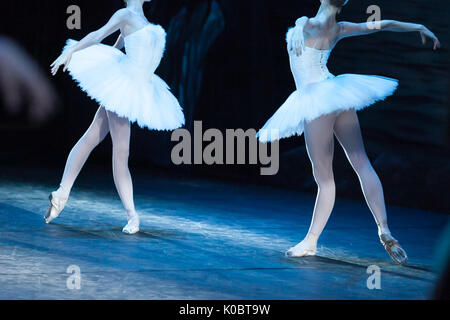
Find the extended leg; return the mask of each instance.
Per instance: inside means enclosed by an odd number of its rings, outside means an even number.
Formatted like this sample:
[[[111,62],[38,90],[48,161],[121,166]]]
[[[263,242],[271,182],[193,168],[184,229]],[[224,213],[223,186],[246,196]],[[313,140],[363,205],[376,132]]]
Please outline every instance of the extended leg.
[[[81,169],[85,163],[91,152],[105,137],[109,130],[107,115],[104,108],[100,107],[97,111],[92,123],[86,132],[72,149],[68,157],[59,189],[53,192],[50,196],[50,206],[45,215],[45,219],[46,223],[50,223],[54,219],[59,216],[65,205],[70,193],[72,187]]]
[[[304,240],[294,247],[287,251],[287,255],[298,257],[316,254],[317,241],[325,226],[328,220],[333,208],[335,200],[335,186],[332,165],[334,149],[334,142],[333,129],[336,116],[333,114],[329,114],[316,119],[305,125],[305,138],[307,150],[312,164],[314,178],[318,186],[318,191],[314,210],[311,224],[308,232]]]
[[[72,149],[68,157],[61,182],[57,194],[67,198],[76,179],[89,156],[92,151],[105,137],[109,131],[108,120],[106,110],[101,106],[97,111],[93,121],[89,128]]]
[[[344,150],[348,159],[359,178],[362,190],[369,208],[373,215],[378,226],[378,230],[379,234],[390,233],[388,226],[384,196],[382,185],[378,176],[372,166],[365,151],[359,123],[357,115],[353,109],[339,114],[336,121],[335,128],[335,133],[337,138]]]
[[[121,200],[127,213],[128,223],[124,228],[122,232],[126,233],[133,234],[139,231],[139,217],[135,210],[133,196],[133,187],[131,175],[128,166],[129,149],[130,139],[130,122],[128,119],[120,117],[115,113],[107,111],[108,116],[110,132],[113,144],[113,171],[114,181]]]
[[[382,185],[378,176],[372,166],[365,151],[359,123],[355,110],[351,110],[342,113],[337,117],[335,127],[335,133],[360,181],[361,187],[367,203],[378,226],[378,233],[381,241],[385,248],[393,259],[399,263],[404,263],[408,260],[406,253],[392,236],[388,226],[384,195]]]

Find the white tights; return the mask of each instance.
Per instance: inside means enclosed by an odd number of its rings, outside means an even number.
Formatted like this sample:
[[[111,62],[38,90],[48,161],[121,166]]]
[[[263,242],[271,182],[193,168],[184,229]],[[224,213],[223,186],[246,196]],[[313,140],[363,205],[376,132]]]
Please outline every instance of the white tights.
[[[130,123],[128,119],[120,117],[115,113],[106,110],[101,106],[97,111],[92,123],[86,132],[72,149],[68,157],[62,179],[60,184],[60,188],[56,191],[57,195],[63,198],[68,198],[72,187],[83,166],[94,148],[104,139],[109,132],[111,136],[113,145],[113,174],[114,180],[118,193],[126,211],[128,220],[134,219],[133,223],[138,224],[137,216],[134,205],[133,196],[133,188],[132,181],[128,165],[130,134]]]
[[[331,214],[335,200],[335,185],[332,165],[334,150],[334,134],[343,148],[350,163],[358,176],[365,199],[377,223],[379,235],[384,233],[391,234],[388,227],[384,195],[382,185],[367,156],[364,146],[358,119],[354,109],[344,112],[325,115],[306,124],[305,129],[305,138],[308,154],[312,164],[314,178],[318,186],[318,191],[311,224],[308,232],[304,240],[296,246],[290,249],[287,254],[293,256],[315,255],[318,240]]]

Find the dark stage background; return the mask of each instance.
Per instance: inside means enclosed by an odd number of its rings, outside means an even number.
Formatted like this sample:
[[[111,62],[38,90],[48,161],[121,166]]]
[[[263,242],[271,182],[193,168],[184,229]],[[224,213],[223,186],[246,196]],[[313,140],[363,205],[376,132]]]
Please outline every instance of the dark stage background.
[[[388,203],[449,213],[448,183],[450,176],[449,149],[449,88],[448,71],[450,35],[448,25],[450,18],[447,0],[412,0],[407,1],[350,1],[339,19],[360,22],[367,20],[366,8],[374,3],[382,8],[382,18],[422,23],[437,34],[444,46],[439,52],[433,52],[430,44],[422,47],[419,34],[380,33],[366,37],[349,39],[338,44],[329,61],[330,71],[335,74],[346,73],[376,74],[400,79],[399,91],[386,101],[359,114],[368,152],[384,184]],[[167,51],[157,74],[167,81],[185,109],[188,129],[192,129],[193,120],[203,120],[203,128],[244,128],[260,128],[294,89],[284,42],[285,31],[302,15],[312,16],[318,8],[319,0],[289,1],[233,0],[209,1],[154,0],[144,8],[150,21],[161,24],[168,32]],[[0,119],[1,165],[18,164],[26,168],[51,167],[62,174],[65,159],[72,146],[87,128],[98,106],[81,92],[67,74],[59,73],[52,81],[59,93],[59,109],[57,115],[43,127],[30,126],[23,115],[11,117],[2,113]],[[78,39],[104,24],[115,11],[124,5],[122,1],[31,0],[27,1],[7,1],[2,4],[1,34],[15,38],[47,71],[49,65],[58,55],[67,38]],[[152,132],[140,129],[134,124],[131,145],[132,149],[131,166],[178,177],[194,176],[273,186],[316,192],[302,136],[281,141],[280,172],[275,176],[259,176],[259,166],[172,166],[170,159],[170,133]],[[336,147],[335,172],[338,195],[362,200],[357,180],[341,150]],[[80,5],[82,12],[82,30],[69,30],[66,26],[66,8],[73,4]],[[89,163],[110,167],[111,145],[108,138],[91,156]],[[111,45],[116,35],[105,40]],[[56,185],[60,178],[58,174],[54,179]]]

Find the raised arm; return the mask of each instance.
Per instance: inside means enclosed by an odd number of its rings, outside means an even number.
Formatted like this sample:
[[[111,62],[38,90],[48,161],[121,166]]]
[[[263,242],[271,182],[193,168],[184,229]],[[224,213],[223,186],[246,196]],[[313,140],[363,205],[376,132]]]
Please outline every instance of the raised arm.
[[[423,44],[425,44],[427,38],[430,38],[434,44],[433,48],[435,50],[440,47],[440,43],[438,39],[433,32],[432,32],[427,28],[424,25],[412,23],[401,22],[393,20],[383,20],[376,22],[356,23],[344,22],[340,22],[341,29],[339,39],[348,37],[366,35],[381,31],[402,32],[419,32],[421,36]]]
[[[51,65],[52,69],[51,71],[54,76],[61,65],[65,65],[63,71],[66,71],[68,65],[70,61],[73,54],[78,51],[99,43],[103,41],[106,37],[119,30],[126,22],[128,18],[129,13],[127,9],[121,9],[116,12],[104,26],[97,30],[90,33],[81,40],[75,45],[69,49],[64,51]]]

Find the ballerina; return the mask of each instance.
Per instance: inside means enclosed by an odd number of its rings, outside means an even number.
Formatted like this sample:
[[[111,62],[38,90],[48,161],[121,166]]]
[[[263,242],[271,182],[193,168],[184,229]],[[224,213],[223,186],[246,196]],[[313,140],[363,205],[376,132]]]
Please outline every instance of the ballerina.
[[[334,206],[335,198],[335,185],[332,167],[335,136],[343,148],[350,163],[357,174],[367,203],[374,217],[378,227],[378,234],[381,242],[392,259],[401,265],[407,262],[407,255],[398,242],[392,235],[388,226],[383,190],[381,183],[366,154],[356,111],[363,109],[393,94],[398,86],[397,80],[384,77],[363,75],[347,74],[335,76],[328,71],[327,64],[330,53],[338,41],[347,37],[367,35],[379,31],[408,32],[420,32],[424,45],[428,37],[434,42],[434,50],[440,47],[439,39],[424,25],[387,20],[371,23],[336,22],[336,16],[348,2],[344,0],[321,0],[321,5],[315,17],[311,18],[303,17],[298,19],[295,26],[288,31],[286,39],[291,68],[297,89],[267,122],[258,133],[258,137],[261,142],[267,142],[304,133],[307,150],[313,169],[313,175],[318,186],[318,191],[311,224],[306,236],[301,242],[287,251],[287,255],[293,257],[302,257],[316,254],[318,240],[326,224]],[[272,137],[268,134],[275,129],[279,135]]]
[[[113,173],[115,185],[126,212],[128,222],[122,231],[128,234],[138,233],[140,221],[134,205],[132,181],[128,166],[130,134],[130,123],[135,122],[141,127],[153,130],[174,130],[184,125],[184,115],[178,101],[171,93],[167,84],[154,73],[162,58],[165,46],[166,33],[161,26],[150,23],[146,18],[143,11],[143,4],[151,0],[128,0],[125,8],[118,10],[102,28],[90,33],[79,42],[69,39],[62,53],[52,64],[51,72],[54,76],[64,64],[63,72],[67,70],[82,90],[100,104],[91,125],[69,154],[59,188],[49,196],[50,206],[45,215],[45,222],[49,223],[60,215],[68,199],[72,187],[80,171],[92,150],[110,133],[113,145]],[[120,29],[120,35],[113,47],[101,44],[103,39]],[[126,50],[126,55],[120,51],[124,46]]]

